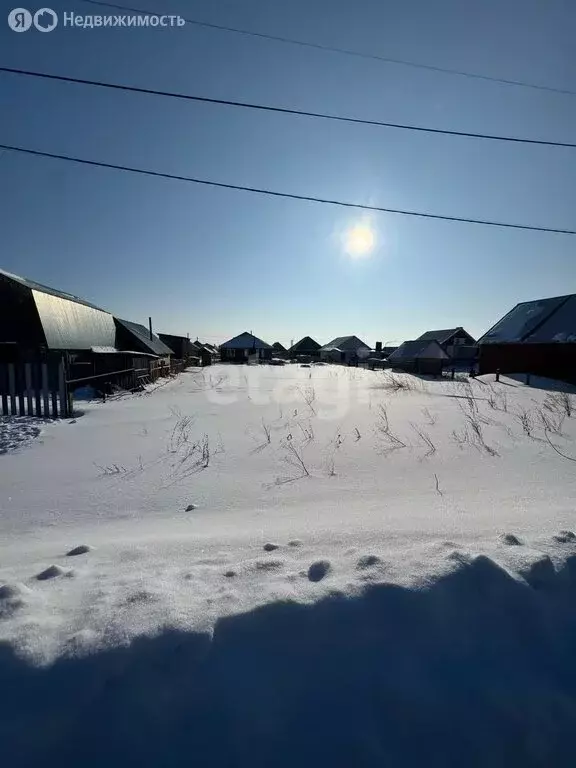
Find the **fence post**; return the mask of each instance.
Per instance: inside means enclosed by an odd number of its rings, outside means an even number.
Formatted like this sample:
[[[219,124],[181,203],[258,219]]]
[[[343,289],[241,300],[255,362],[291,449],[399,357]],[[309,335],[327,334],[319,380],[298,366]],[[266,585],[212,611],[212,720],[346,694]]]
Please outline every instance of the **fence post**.
[[[46,362],[43,362],[41,366],[42,374],[41,378],[42,384],[42,393],[44,417],[49,418],[50,414],[49,394],[48,383],[48,366]]]
[[[27,401],[27,411],[29,417],[34,415],[33,401],[32,382],[31,363],[25,363],[25,381]]]
[[[64,418],[70,415],[68,411],[69,409],[69,402],[67,394],[67,389],[65,373],[64,362],[65,361],[61,360],[59,366],[58,376],[59,380],[60,418]]]
[[[526,385],[530,386],[531,375],[532,374],[528,373],[526,375]]]
[[[496,382],[499,382],[500,380],[500,368],[496,369]]]
[[[16,416],[17,412],[16,400],[15,385],[15,375],[14,364],[10,363],[8,366],[8,374],[9,388],[10,402],[11,414]]]
[[[451,370],[451,379],[454,380],[455,378],[455,370],[454,366]]]

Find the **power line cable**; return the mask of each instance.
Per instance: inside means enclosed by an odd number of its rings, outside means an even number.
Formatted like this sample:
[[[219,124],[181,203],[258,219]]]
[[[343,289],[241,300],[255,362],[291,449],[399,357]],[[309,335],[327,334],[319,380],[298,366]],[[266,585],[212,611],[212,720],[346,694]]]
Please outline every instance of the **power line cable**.
[[[542,85],[521,80],[506,78],[501,78],[463,70],[421,63],[405,59],[389,57],[362,52],[355,50],[309,42],[293,38],[257,32],[241,28],[212,23],[186,17],[181,17],[191,25],[279,42],[285,44],[295,45],[360,58],[388,63],[446,74],[487,81],[513,86],[568,95],[576,95],[576,91],[557,87]],[[158,12],[120,5],[99,0],[83,0],[83,2],[98,6],[147,15],[163,15]]]
[[[518,224],[481,219],[435,214],[431,213],[375,206],[272,190],[179,175],[122,165],[113,164],[66,155],[46,152],[7,144],[0,144],[0,148],[29,155],[56,159],[91,166],[104,168],[149,176],[186,182],[220,188],[247,192],[262,195],[331,205],[335,206],[416,217],[515,229],[572,235],[576,235],[576,230]]]
[[[576,143],[552,141],[546,140],[451,130],[365,119],[327,113],[321,113],[254,103],[228,100],[126,85],[53,74],[23,69],[0,66],[0,72],[82,85],[170,98],[181,100],[212,104],[319,119],[411,131],[495,141],[576,149]]]

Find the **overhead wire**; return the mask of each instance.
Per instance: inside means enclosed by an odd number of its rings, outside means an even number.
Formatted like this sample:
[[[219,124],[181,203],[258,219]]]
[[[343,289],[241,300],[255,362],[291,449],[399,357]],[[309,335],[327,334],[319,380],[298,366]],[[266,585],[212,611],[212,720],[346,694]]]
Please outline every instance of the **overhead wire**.
[[[506,85],[568,95],[576,95],[576,91],[570,89],[544,85],[517,79],[492,76],[455,68],[443,67],[402,58],[392,57],[368,53],[352,49],[311,42],[291,37],[270,34],[227,25],[213,23],[182,16],[187,23],[194,26],[263,39],[291,45],[340,54],[348,56],[425,70],[450,75],[498,83]],[[92,5],[147,15],[163,15],[166,11],[154,11],[97,0],[81,0]]]
[[[409,124],[360,118],[329,113],[309,111],[243,101],[223,99],[171,91],[133,86],[122,84],[11,67],[0,66],[0,72],[22,76],[63,82],[112,90],[142,94],[187,101],[210,104],[310,118],[417,132],[493,141],[576,149],[576,143],[503,135],[445,129]]]
[[[94,167],[98,167],[151,177],[167,179],[225,189],[248,192],[259,195],[303,201],[342,207],[414,217],[472,224],[503,228],[570,235],[576,235],[576,230],[521,224],[484,219],[439,214],[364,204],[255,187],[175,174],[81,158],[73,156],[37,150],[25,147],[0,143],[0,149],[6,150],[38,157],[50,158]]]

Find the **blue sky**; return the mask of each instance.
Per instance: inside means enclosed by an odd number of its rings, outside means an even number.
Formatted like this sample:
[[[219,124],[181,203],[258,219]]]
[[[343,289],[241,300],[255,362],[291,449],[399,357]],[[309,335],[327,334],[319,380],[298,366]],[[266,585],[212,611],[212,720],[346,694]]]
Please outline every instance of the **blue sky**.
[[[576,291],[576,237],[374,214],[303,202],[269,198],[4,152],[0,156],[0,267],[76,294],[131,320],[145,322],[150,314],[158,331],[196,335],[216,343],[247,329],[269,341],[289,342],[309,333],[323,343],[338,335],[357,334],[369,342],[407,340],[430,328],[463,325],[474,335],[481,334],[518,301]],[[167,172],[361,203],[562,228],[576,228],[576,150],[506,144],[343,124],[192,103],[0,74],[0,142]],[[0,39],[2,65],[168,90],[452,129],[571,141],[576,133],[576,97],[441,74],[190,26],[162,29],[118,28],[11,33],[4,19],[13,5],[4,1]],[[571,0],[484,0],[402,0],[314,0],[216,0],[200,2],[134,0],[128,5],[340,47],[576,90],[575,5]],[[376,246],[370,258],[352,259],[342,249],[342,233],[359,222],[376,232]],[[58,13],[117,13],[79,0],[51,5]]]

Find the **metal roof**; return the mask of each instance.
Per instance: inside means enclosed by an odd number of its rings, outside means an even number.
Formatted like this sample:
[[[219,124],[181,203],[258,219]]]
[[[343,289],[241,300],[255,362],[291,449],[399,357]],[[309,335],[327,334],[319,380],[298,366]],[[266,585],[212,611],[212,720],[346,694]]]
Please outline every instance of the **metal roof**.
[[[405,341],[398,349],[391,353],[387,359],[391,362],[415,360],[419,358],[424,359],[428,357],[448,359],[448,356],[436,339],[420,339],[417,340]]]
[[[338,337],[327,344],[320,348],[325,351],[330,348],[339,348],[343,350],[357,349],[363,347],[370,349],[370,347],[354,335]]]
[[[164,357],[173,354],[172,350],[153,333],[151,339],[149,330],[143,325],[115,317],[115,321],[131,334],[153,354]]]
[[[32,290],[39,291],[46,294],[68,300],[101,311],[105,311],[99,307],[83,299],[71,294],[57,290],[34,281],[14,274],[4,270],[0,269],[0,274],[7,278],[16,282]]]
[[[245,332],[220,345],[220,349],[272,349],[271,345],[270,345],[258,338],[248,332]]]
[[[115,339],[116,331],[112,315],[89,305],[32,288],[32,294],[38,313],[48,349],[77,350],[87,350],[94,346],[115,346]]]
[[[479,340],[479,344],[516,343],[537,343],[570,342],[576,341],[576,294],[542,299],[518,304],[497,323]]]

